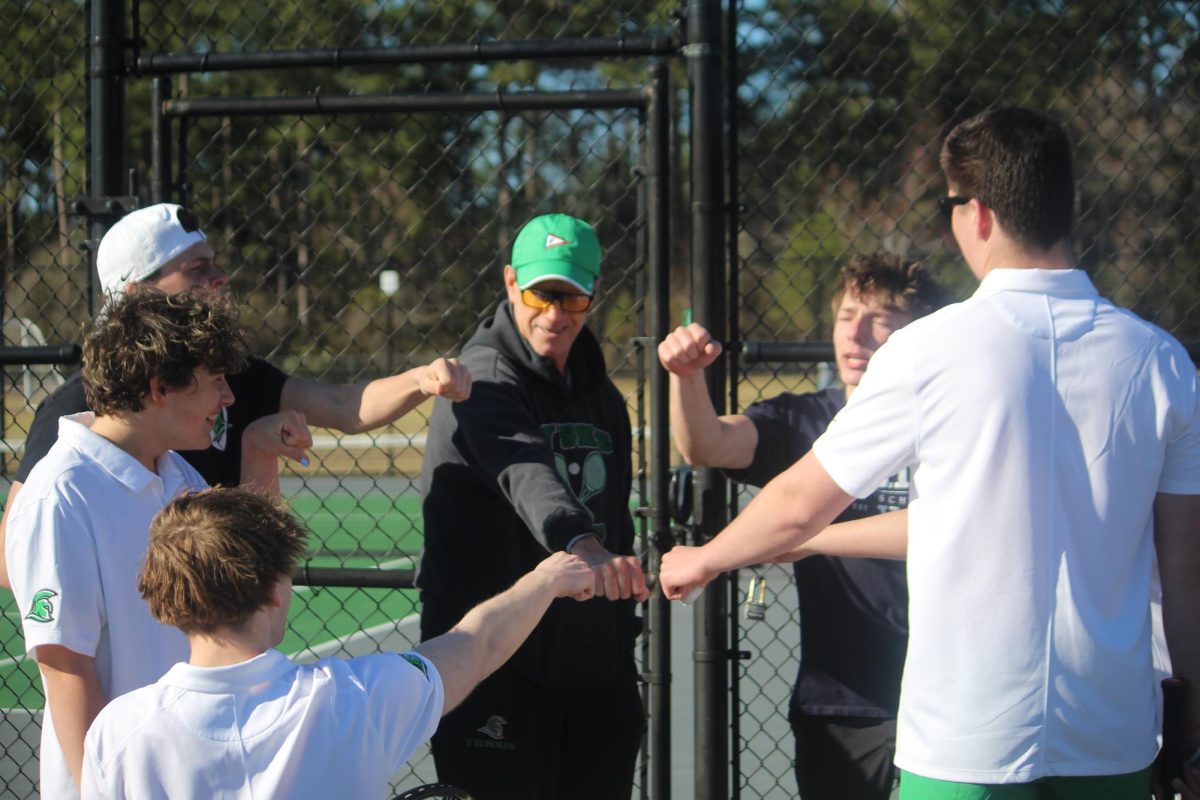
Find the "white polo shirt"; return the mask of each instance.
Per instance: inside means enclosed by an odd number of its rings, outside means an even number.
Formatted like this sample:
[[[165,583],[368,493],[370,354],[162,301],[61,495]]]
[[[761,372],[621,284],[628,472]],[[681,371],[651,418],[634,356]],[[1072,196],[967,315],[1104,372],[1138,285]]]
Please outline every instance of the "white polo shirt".
[[[83,787],[84,798],[207,798],[279,798],[320,800],[387,797],[388,781],[418,747],[432,736],[443,711],[443,684],[432,663],[413,653],[384,653],[346,660],[328,658],[309,665],[296,665],[274,649],[250,660],[228,667],[204,668],[180,663],[156,683],[120,697],[102,711],[86,736]]]
[[[819,461],[843,491],[861,497],[904,466],[913,465],[908,557],[911,633],[901,695],[896,764],[908,771],[936,779],[980,783],[1026,782],[1043,776],[1120,774],[1145,768],[1155,758],[1157,721],[1151,651],[1152,503],[1157,492],[1200,495],[1200,431],[1196,369],[1179,343],[1151,324],[1103,299],[1082,271],[994,270],[971,299],[921,319],[893,334],[875,356],[850,402],[813,447]]]
[[[154,620],[136,588],[136,577],[147,547],[150,521],[167,502],[185,490],[205,488],[203,478],[175,452],[168,452],[157,460],[157,475],[111,442],[89,430],[95,416],[89,412],[60,418],[58,440],[32,472],[11,508],[7,526],[6,555],[15,600],[21,615],[26,651],[31,654],[41,645],[59,645],[93,658],[103,693],[109,699],[157,680],[175,663],[188,657],[189,649],[183,634]],[[40,755],[41,796],[49,798],[77,798],[56,734],[48,703],[43,720]]]

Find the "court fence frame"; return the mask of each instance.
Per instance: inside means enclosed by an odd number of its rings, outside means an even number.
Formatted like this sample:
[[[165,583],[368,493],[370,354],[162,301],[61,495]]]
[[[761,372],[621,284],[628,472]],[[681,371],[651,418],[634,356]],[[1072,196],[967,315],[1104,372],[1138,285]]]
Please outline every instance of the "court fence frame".
[[[100,298],[91,257],[103,233],[124,214],[146,202],[187,202],[192,194],[188,128],[203,117],[326,117],[391,114],[619,110],[636,113],[643,158],[629,167],[638,182],[637,278],[635,435],[643,438],[635,467],[636,519],[647,576],[656,577],[661,555],[677,543],[702,544],[720,531],[737,512],[744,494],[717,469],[674,470],[669,427],[667,374],[657,364],[655,346],[670,331],[672,311],[681,305],[727,347],[705,374],[717,414],[740,411],[750,369],[801,367],[832,361],[832,345],[805,331],[809,341],[766,341],[759,320],[748,321],[748,295],[771,287],[755,284],[747,251],[776,252],[748,240],[783,222],[776,216],[764,227],[747,206],[757,200],[745,152],[751,102],[771,94],[770,84],[747,73],[752,50],[768,51],[753,26],[799,25],[794,18],[747,21],[762,6],[739,0],[682,0],[675,32],[423,44],[302,48],[245,52],[144,52],[143,0],[91,0],[86,6],[87,192],[68,201],[70,213],[87,221],[84,293],[93,312]],[[294,69],[329,74],[345,69],[561,61],[596,65],[647,62],[644,78],[638,86],[618,89],[487,91],[474,90],[331,94],[315,83],[307,94],[233,97],[171,96],[179,76]],[[753,658],[738,611],[745,597],[735,573],[714,580],[693,606],[692,663],[696,723],[693,786],[686,794],[701,800],[750,796],[742,719],[744,666]],[[638,785],[641,798],[671,798],[671,617],[669,604],[657,590],[643,609],[642,670],[648,722]],[[413,588],[413,570],[305,564],[296,575],[296,585],[314,587]],[[126,159],[129,91],[149,86],[151,156],[148,190],[142,198]],[[37,347],[0,347],[2,365],[71,365],[79,362],[77,344],[49,344]],[[821,15],[844,12],[848,20],[867,16],[870,9],[895,3],[797,2],[787,7],[817,31]],[[941,123],[962,117],[964,110],[1014,96],[1040,98],[1001,86],[985,97],[934,94],[950,108],[936,117]],[[1149,63],[1160,57],[1148,32],[1130,45]],[[1170,104],[1162,102],[1154,132],[1171,128]],[[806,283],[804,304],[818,307],[827,299]],[[914,207],[927,201],[924,183],[905,198]],[[687,139],[686,174],[681,168],[676,136]],[[797,51],[822,45],[815,36],[796,43]],[[679,253],[686,253],[686,270],[670,269]],[[823,241],[814,246],[813,260],[828,257]],[[1200,342],[1187,343],[1191,357],[1200,360]],[[1153,100],[1154,69],[1143,79]],[[680,99],[680,75],[686,78],[686,101]],[[1153,274],[1144,293],[1151,295],[1159,276]],[[778,166],[767,155],[760,170]],[[1194,41],[1181,59],[1200,51]],[[826,78],[836,84],[840,64]],[[1087,247],[1092,264],[1103,257]],[[868,40],[879,26],[864,25]],[[1180,172],[1198,164],[1194,154]],[[674,285],[686,271],[687,287]],[[8,409],[0,402],[0,427]],[[1153,8],[1144,27],[1153,29]]]

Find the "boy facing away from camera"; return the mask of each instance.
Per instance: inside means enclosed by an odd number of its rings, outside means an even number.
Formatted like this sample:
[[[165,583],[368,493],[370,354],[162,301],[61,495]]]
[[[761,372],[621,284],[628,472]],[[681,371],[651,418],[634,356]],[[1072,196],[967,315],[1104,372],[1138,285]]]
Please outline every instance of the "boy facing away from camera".
[[[479,682],[509,658],[557,598],[590,599],[595,584],[592,571],[581,558],[557,551],[503,592],[479,605],[446,633],[403,653],[380,653],[349,659],[329,658],[299,666],[275,649],[285,632],[292,587],[291,574],[303,551],[304,531],[295,519],[271,500],[245,490],[221,488],[177,498],[155,519],[138,588],[155,619],[181,629],[192,649],[189,662],[177,664],[156,683],[120,697],[103,709],[87,735],[83,785],[84,798],[265,797],[312,798],[385,796],[389,779],[433,733],[442,715],[463,700]]]

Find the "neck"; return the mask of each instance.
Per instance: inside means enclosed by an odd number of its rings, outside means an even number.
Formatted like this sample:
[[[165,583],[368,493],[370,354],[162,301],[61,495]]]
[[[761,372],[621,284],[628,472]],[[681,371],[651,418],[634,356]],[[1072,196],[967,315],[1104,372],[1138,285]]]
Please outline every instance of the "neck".
[[[998,242],[982,254],[982,264],[977,276],[981,279],[993,270],[1001,268],[1022,269],[1066,270],[1076,268],[1076,261],[1069,241],[1063,240],[1044,250],[1034,248],[1022,247],[1010,241]]]
[[[162,447],[153,434],[154,426],[142,424],[132,415],[118,414],[116,415],[97,416],[91,427],[91,431],[103,437],[136,459],[152,472],[156,472],[158,459],[168,448]]]
[[[251,631],[235,630],[224,628],[209,634],[189,633],[190,654],[189,663],[194,666],[203,667],[221,667],[245,662],[266,652],[272,645],[268,644]]]

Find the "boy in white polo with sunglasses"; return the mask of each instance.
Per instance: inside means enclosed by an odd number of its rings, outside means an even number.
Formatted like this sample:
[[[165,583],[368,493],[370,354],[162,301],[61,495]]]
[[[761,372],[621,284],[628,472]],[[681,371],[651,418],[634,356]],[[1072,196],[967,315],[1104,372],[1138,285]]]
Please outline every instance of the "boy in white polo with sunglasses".
[[[439,779],[465,788],[477,799],[520,797],[627,800],[644,722],[633,655],[636,601],[648,596],[644,578],[633,552],[634,530],[628,505],[631,486],[631,431],[624,400],[608,377],[600,345],[584,324],[599,285],[601,247],[588,223],[559,213],[531,219],[518,234],[504,276],[506,299],[464,347],[460,360],[473,377],[471,398],[456,404],[437,400],[430,424],[422,473],[425,546],[417,581],[422,601],[422,640],[447,632],[473,605],[513,583],[552,552],[565,550],[581,556],[596,572],[595,599],[581,603],[554,603],[539,626],[511,660],[444,719],[432,743]]]

